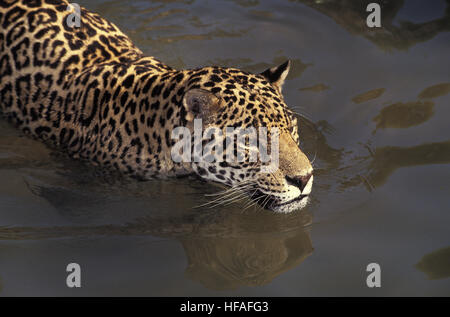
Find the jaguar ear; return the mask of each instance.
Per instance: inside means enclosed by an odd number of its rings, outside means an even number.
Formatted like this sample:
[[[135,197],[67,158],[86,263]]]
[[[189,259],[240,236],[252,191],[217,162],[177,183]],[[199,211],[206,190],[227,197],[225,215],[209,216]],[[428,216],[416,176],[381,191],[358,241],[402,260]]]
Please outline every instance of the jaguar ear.
[[[289,60],[284,63],[276,67],[270,68],[261,73],[261,75],[265,77],[270,83],[276,87],[281,91],[285,80],[289,72],[291,64]]]
[[[186,121],[191,122],[195,119],[203,119],[203,124],[207,124],[211,122],[215,114],[220,107],[220,98],[219,98],[211,92],[203,89],[192,89],[187,91],[184,95],[182,102],[184,108],[186,112]]]

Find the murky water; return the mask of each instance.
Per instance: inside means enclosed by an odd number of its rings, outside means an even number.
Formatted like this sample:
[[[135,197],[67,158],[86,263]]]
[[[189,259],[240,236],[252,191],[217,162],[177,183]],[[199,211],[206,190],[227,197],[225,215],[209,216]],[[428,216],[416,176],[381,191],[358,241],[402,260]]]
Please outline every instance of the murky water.
[[[79,0],[81,4],[118,24],[142,50],[177,68],[187,68],[214,64],[237,67],[256,72],[290,58],[295,61],[283,92],[288,104],[306,117],[300,122],[304,150],[315,164],[316,172],[312,203],[302,212],[280,215],[235,204],[213,209],[195,207],[209,201],[204,195],[216,192],[218,188],[190,179],[142,182],[111,178],[92,168],[67,158],[26,137],[5,122],[0,120],[0,295],[237,295],[290,296],[311,295],[450,295],[450,2],[444,1],[388,1],[382,12],[382,30],[370,30],[365,25],[365,5],[358,1],[199,1],[133,1]],[[78,262],[82,269],[82,289],[68,289],[65,284],[67,263]],[[381,265],[381,288],[371,289],[366,286],[366,266],[373,261]]]

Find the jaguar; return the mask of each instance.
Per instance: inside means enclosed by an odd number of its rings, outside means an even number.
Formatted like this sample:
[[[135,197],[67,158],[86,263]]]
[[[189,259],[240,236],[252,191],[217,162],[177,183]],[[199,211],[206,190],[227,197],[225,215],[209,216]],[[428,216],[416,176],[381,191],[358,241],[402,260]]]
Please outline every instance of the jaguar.
[[[210,66],[193,69],[177,70],[150,56],[146,56],[116,25],[82,7],[76,8],[65,0],[0,0],[0,111],[5,118],[28,135],[62,151],[74,158],[142,180],[191,175],[195,175],[208,182],[222,184],[230,191],[240,192],[268,210],[285,213],[302,208],[308,204],[313,182],[313,167],[301,148],[296,114],[286,105],[282,93],[282,88],[291,66],[289,61],[256,74],[229,67]],[[279,161],[277,170],[268,172],[262,169],[262,163],[216,161],[210,162],[175,162],[170,154],[174,144],[171,132],[177,127],[192,127],[194,119],[201,119],[203,128],[211,127],[278,128]],[[69,23],[79,14],[80,24]]]

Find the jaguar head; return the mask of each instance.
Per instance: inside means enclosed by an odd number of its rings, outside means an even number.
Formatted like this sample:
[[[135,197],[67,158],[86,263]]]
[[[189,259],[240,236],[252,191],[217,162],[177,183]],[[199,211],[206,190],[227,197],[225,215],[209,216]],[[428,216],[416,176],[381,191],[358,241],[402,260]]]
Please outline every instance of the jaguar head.
[[[182,102],[186,127],[193,131],[192,144],[193,157],[190,163],[193,171],[204,179],[229,186],[218,201],[228,202],[246,196],[254,203],[272,211],[285,213],[300,209],[307,205],[313,185],[313,168],[307,157],[300,148],[297,121],[294,113],[286,106],[282,93],[282,87],[290,69],[290,61],[279,66],[271,68],[259,74],[253,74],[232,68],[208,67],[194,71],[191,77],[198,80],[191,80],[191,84],[184,95]]]

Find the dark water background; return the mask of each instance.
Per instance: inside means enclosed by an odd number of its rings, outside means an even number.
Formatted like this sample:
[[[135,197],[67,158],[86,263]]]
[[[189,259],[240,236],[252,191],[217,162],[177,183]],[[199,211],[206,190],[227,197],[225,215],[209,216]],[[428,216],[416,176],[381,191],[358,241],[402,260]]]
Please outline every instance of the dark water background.
[[[294,63],[284,89],[285,101],[304,117],[299,124],[304,147],[316,169],[312,203],[302,212],[280,215],[235,204],[215,209],[192,208],[208,201],[204,194],[214,193],[217,188],[191,179],[143,182],[111,179],[100,176],[96,170],[69,159],[22,135],[4,121],[0,121],[0,295],[129,295],[192,296],[251,295],[260,296],[359,295],[450,295],[450,1],[386,1],[382,11],[382,29],[374,30],[365,26],[367,1],[254,1],[127,1],[85,0],[78,3],[116,23],[145,52],[177,68],[189,68],[217,64],[258,72],[290,58]],[[65,286],[66,264],[78,262],[82,269],[82,289],[70,289]],[[380,263],[382,288],[371,289],[366,286],[366,265],[372,262]]]

